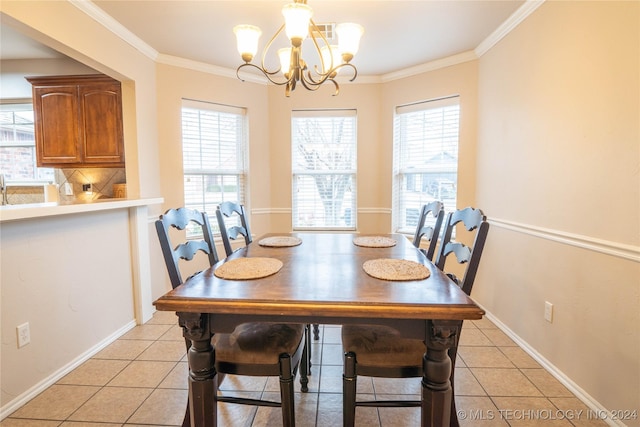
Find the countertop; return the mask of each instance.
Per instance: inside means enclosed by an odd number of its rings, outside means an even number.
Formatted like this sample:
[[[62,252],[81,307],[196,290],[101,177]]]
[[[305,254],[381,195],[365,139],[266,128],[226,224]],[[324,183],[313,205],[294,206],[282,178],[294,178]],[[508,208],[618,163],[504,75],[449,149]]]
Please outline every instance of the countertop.
[[[28,219],[70,214],[100,211],[104,210],[128,208],[132,207],[161,204],[165,201],[160,197],[158,198],[124,199],[101,199],[89,202],[53,202],[0,206],[0,222],[18,221]]]

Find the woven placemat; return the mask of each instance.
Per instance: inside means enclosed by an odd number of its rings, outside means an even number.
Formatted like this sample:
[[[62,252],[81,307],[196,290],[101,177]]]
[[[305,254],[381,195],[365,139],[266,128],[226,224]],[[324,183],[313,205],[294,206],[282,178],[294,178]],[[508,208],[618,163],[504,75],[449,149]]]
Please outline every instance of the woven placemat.
[[[399,259],[376,259],[366,261],[363,265],[364,271],[369,275],[375,278],[391,281],[401,281],[420,280],[428,278],[430,274],[429,269],[423,265],[414,261]]]
[[[253,257],[243,257],[227,261],[214,270],[214,275],[220,278],[230,280],[245,280],[256,279],[266,277],[276,273],[281,269],[283,265],[282,261],[273,258]]]
[[[397,241],[392,238],[381,236],[361,236],[353,239],[353,243],[358,246],[365,247],[391,247],[396,245]]]
[[[261,239],[258,243],[260,246],[273,247],[288,247],[300,245],[302,243],[302,239],[296,237],[290,236],[272,236]]]

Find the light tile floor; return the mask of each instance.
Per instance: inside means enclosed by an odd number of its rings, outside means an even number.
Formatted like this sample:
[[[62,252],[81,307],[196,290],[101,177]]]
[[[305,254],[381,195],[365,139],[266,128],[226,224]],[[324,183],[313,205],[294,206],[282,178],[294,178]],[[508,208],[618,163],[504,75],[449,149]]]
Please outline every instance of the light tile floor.
[[[120,426],[175,426],[181,424],[187,399],[187,366],[183,339],[174,313],[157,312],[149,322],[133,329],[43,392],[0,423],[0,427],[31,426],[115,427]],[[586,406],[491,322],[484,320],[464,322],[456,369],[456,398],[461,426],[492,426],[606,426],[603,422],[594,418]],[[339,326],[320,326],[321,339],[312,343],[313,364],[308,393],[301,393],[296,381],[296,421],[298,426],[338,426],[342,424],[342,401],[341,394],[342,356]],[[220,404],[218,426],[264,427],[281,425],[280,409],[227,404]],[[357,408],[357,425],[370,427],[419,426],[420,418],[419,408]],[[360,397],[401,398],[418,398],[420,387],[420,379],[396,380],[358,377],[358,392]],[[234,390],[249,395],[279,399],[277,378],[227,376],[221,386],[222,393]]]

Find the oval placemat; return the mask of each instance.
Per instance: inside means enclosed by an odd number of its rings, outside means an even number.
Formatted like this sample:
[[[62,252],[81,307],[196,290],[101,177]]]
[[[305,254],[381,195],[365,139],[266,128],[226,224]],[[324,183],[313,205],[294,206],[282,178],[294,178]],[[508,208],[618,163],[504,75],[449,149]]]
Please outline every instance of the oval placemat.
[[[272,247],[290,247],[300,245],[303,240],[297,237],[289,236],[271,236],[262,239],[257,243],[261,246]]]
[[[383,280],[392,281],[403,281],[420,280],[428,278],[430,274],[429,269],[422,264],[412,261],[400,259],[375,259],[366,261],[363,265],[363,269],[370,276]]]
[[[365,247],[391,247],[396,245],[397,241],[392,238],[381,236],[362,236],[360,237],[356,237],[353,239],[353,243],[358,246]]]
[[[243,257],[227,261],[215,269],[214,274],[220,278],[230,280],[245,280],[256,279],[266,277],[276,273],[281,269],[283,265],[282,261],[274,258],[254,257]]]

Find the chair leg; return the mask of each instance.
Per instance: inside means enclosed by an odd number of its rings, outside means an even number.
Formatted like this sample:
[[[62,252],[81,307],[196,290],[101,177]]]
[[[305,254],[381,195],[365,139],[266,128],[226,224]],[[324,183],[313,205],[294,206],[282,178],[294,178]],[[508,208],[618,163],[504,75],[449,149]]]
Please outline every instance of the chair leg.
[[[352,352],[347,352],[344,356],[343,387],[343,427],[353,427],[355,422],[357,377],[356,370],[356,355]]]
[[[457,347],[451,347],[448,351],[449,356],[451,360],[451,367],[450,382],[452,393],[451,401],[450,422],[450,427],[459,427],[459,423],[457,415],[457,411],[455,397],[456,397],[454,384],[455,380],[455,364],[457,356]]]
[[[302,358],[300,362],[300,376],[301,392],[308,392],[308,376],[311,373],[310,368],[311,361],[310,363],[311,342],[310,333],[310,326],[308,323],[305,327],[305,332],[304,336],[305,342],[303,350]]]
[[[315,341],[319,341],[319,324],[313,324],[313,336]],[[309,338],[309,348],[308,357],[309,355],[308,364],[309,368],[308,370],[308,374],[311,375],[311,368],[312,364],[311,359],[311,338]]]
[[[308,375],[311,375],[311,371],[312,363],[311,358],[312,360],[312,349],[311,345],[312,341],[311,336],[311,326],[312,325],[308,324],[306,325],[307,329],[307,334],[308,354],[307,352],[308,358],[307,357],[308,365]]]
[[[183,417],[182,427],[189,427],[191,426],[190,417],[189,401],[187,401],[187,406],[185,412],[184,419]],[[190,340],[185,338],[185,342],[187,355],[191,346],[191,342]]]
[[[184,415],[183,421],[181,426],[184,427],[191,427],[190,416],[189,403],[187,400],[187,407],[185,413],[185,417]]]
[[[290,355],[286,354],[280,354],[280,377],[281,407],[284,427],[295,427],[294,396],[294,386],[293,388],[294,379],[292,374],[291,359]]]

